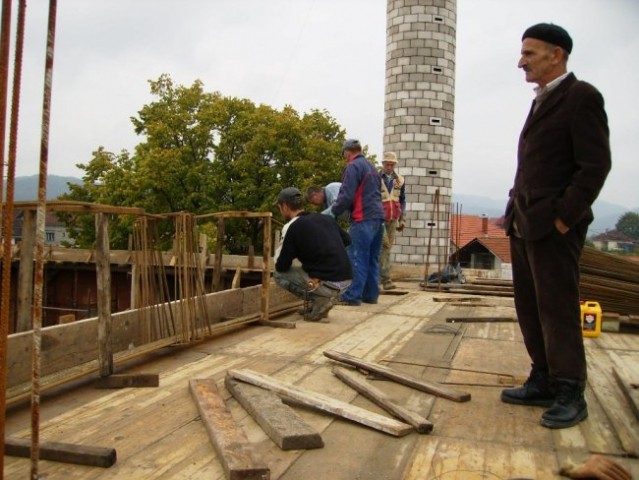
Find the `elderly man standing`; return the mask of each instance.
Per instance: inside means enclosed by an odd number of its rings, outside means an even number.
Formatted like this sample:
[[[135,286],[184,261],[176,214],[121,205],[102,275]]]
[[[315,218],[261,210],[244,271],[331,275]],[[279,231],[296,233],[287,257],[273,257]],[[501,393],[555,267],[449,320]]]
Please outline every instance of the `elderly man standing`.
[[[341,296],[340,304],[357,306],[363,303],[377,303],[379,295],[379,263],[381,246],[383,235],[383,212],[381,198],[381,181],[380,176],[374,165],[367,160],[362,153],[362,148],[358,140],[348,139],[343,143],[342,154],[347,163],[338,197],[331,208],[331,213],[336,219],[345,211],[350,212],[350,226],[349,231],[352,243],[347,249],[353,270],[353,283]]]
[[[589,416],[584,395],[587,370],[581,327],[579,299],[579,260],[589,224],[593,219],[591,206],[600,192],[611,166],[608,125],[602,95],[591,85],[576,78],[574,74],[567,71],[567,62],[573,46],[572,39],[566,31],[557,25],[542,23],[528,28],[523,34],[520,60],[518,66],[524,70],[526,81],[536,83],[536,96],[519,138],[517,171],[506,210],[505,227],[510,239],[516,312],[526,348],[532,361],[532,369],[529,377],[522,387],[503,390],[500,398],[507,403],[549,407],[541,417],[541,425],[550,428],[566,428],[577,424]]]
[[[382,202],[384,214],[384,235],[381,253],[381,266],[380,281],[384,290],[396,289],[391,277],[391,263],[390,258],[391,250],[395,240],[395,232],[404,230],[404,215],[406,204],[404,178],[395,172],[395,168],[398,162],[396,154],[392,152],[385,153],[382,161],[381,182],[381,186]]]

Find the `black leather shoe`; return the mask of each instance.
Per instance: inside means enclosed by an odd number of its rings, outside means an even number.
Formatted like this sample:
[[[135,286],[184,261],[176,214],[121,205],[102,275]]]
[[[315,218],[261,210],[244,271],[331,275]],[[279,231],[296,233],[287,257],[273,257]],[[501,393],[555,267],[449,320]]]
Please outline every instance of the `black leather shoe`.
[[[501,401],[507,403],[521,405],[551,407],[555,400],[555,396],[551,388],[549,376],[546,371],[532,369],[528,380],[520,387],[501,390]]]
[[[566,379],[558,378],[553,380],[553,384],[556,391],[556,399],[552,406],[541,416],[541,424],[546,427],[555,429],[566,428],[576,425],[588,417],[587,405],[584,396],[585,382],[571,379]]]

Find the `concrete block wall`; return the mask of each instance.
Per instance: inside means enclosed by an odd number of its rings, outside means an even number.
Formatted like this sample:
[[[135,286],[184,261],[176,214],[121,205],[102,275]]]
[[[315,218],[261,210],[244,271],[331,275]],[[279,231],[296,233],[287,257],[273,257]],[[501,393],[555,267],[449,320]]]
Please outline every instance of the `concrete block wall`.
[[[452,191],[452,160],[454,108],[456,20],[456,0],[387,0],[387,29],[384,151],[395,151],[400,162],[397,171],[405,178],[407,203],[406,227],[402,233],[397,235],[392,255],[394,263],[430,265],[430,272],[446,264],[449,251],[450,207]]]

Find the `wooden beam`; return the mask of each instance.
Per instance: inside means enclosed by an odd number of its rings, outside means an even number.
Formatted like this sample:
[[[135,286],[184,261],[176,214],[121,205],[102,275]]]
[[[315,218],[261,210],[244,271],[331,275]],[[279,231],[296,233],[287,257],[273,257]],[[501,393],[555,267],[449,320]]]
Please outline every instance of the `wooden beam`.
[[[133,207],[126,207],[98,204],[90,202],[72,201],[48,201],[46,204],[46,211],[51,211],[75,213],[106,213],[132,215],[146,215],[163,219],[163,215],[147,214],[144,209]],[[37,202],[31,201],[19,201],[14,203],[14,208],[20,210],[37,210]]]
[[[261,311],[261,320],[269,320],[269,301],[270,297],[269,292],[271,280],[270,264],[271,254],[271,217],[269,216],[263,219],[263,259],[262,282]]]
[[[259,373],[246,369],[241,370],[229,370],[227,374],[236,379],[267,389],[291,399],[296,403],[311,407],[342,417],[395,436],[405,436],[414,429],[409,425],[319,393],[304,389]]]
[[[95,218],[96,232],[96,253],[97,301],[98,333],[98,358],[100,366],[100,377],[106,377],[114,373],[112,341],[111,337],[112,329],[111,306],[111,280],[110,257],[108,225],[108,217],[102,213],[98,213]]]
[[[268,218],[272,217],[272,212],[261,212],[239,211],[225,211],[223,212],[218,212],[206,214],[198,215],[195,217],[198,219],[208,218],[212,217],[217,218]]]
[[[35,235],[36,225],[36,210],[24,211],[23,217],[22,238],[20,244],[20,258],[18,275],[17,294],[17,321],[16,332],[22,332],[32,329],[33,286],[34,272]]]
[[[225,386],[233,396],[260,426],[265,432],[282,450],[323,448],[324,443],[320,435],[292,409],[283,403],[279,397],[272,392],[246,383],[240,382],[227,375],[225,379]]]
[[[213,290],[216,292],[222,290],[222,259],[223,255],[224,235],[224,231],[225,227],[224,218],[220,217],[217,222],[216,248],[214,269]]]
[[[468,393],[462,392],[449,388],[438,383],[416,378],[412,376],[378,364],[371,362],[343,353],[335,351],[325,351],[324,354],[328,358],[348,364],[379,375],[415,389],[454,401],[461,402],[469,401],[472,396]]]
[[[96,381],[95,386],[97,388],[105,389],[128,388],[134,388],[159,387],[159,374],[113,374],[106,377],[102,377]]]
[[[192,394],[197,404],[203,422],[226,474],[227,480],[270,480],[270,470],[262,461],[258,460],[245,434],[236,424],[219,393],[214,381],[210,379],[194,379],[189,381]]]
[[[427,419],[415,412],[409,410],[394,402],[383,392],[367,382],[356,373],[341,367],[335,367],[332,371],[338,378],[367,398],[393,415],[413,426],[418,433],[426,434],[431,432],[433,428],[433,424]]]
[[[447,323],[464,323],[501,322],[517,322],[517,319],[512,317],[447,317],[446,320]],[[471,306],[475,307],[478,305],[473,305]]]
[[[115,464],[117,459],[117,454],[115,448],[99,447],[56,442],[41,442],[39,446],[39,459],[75,464],[108,468]],[[29,458],[31,454],[31,439],[25,439],[5,438],[5,454],[18,457]]]
[[[292,321],[274,320],[259,320],[254,323],[260,326],[266,326],[275,328],[296,329],[296,322]]]

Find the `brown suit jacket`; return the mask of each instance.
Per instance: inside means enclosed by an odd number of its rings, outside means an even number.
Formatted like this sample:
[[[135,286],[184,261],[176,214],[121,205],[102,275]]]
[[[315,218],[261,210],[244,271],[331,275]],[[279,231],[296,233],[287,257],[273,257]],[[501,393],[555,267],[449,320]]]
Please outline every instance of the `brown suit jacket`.
[[[505,217],[506,231],[512,235],[515,220],[518,234],[524,239],[532,241],[540,239],[553,231],[555,218],[560,218],[569,228],[582,221],[591,222],[593,218],[591,207],[603,185],[611,166],[611,157],[609,143],[609,132],[603,98],[596,88],[586,82],[578,81],[571,72],[545,99],[534,114],[532,108],[520,135],[518,149],[518,163],[513,187],[510,192]]]

